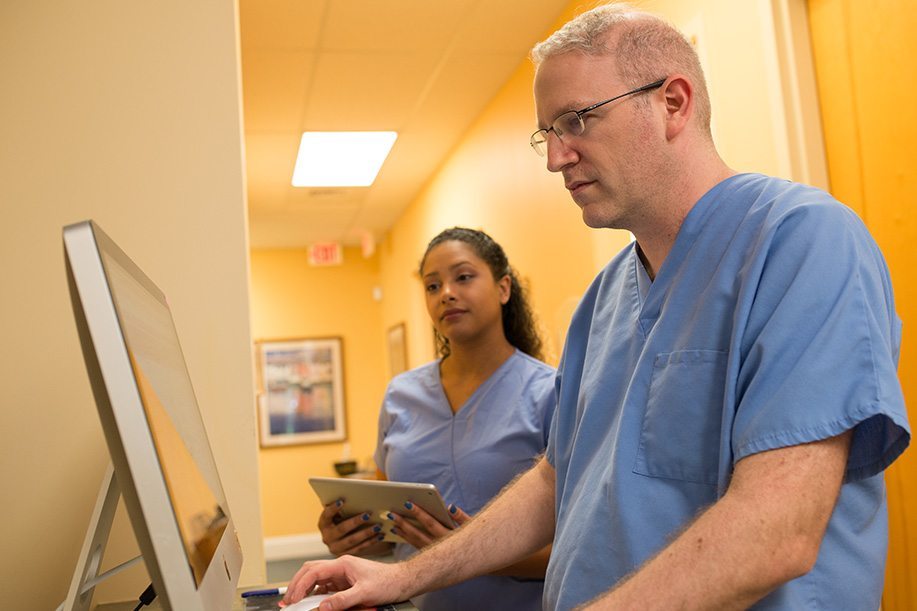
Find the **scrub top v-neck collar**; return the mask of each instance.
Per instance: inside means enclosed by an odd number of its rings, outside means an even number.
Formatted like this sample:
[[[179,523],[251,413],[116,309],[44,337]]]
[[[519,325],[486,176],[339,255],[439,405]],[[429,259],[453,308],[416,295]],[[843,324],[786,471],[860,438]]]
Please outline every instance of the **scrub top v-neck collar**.
[[[688,213],[679,230],[672,248],[666,257],[655,279],[651,280],[638,254],[638,244],[634,242],[631,253],[634,260],[634,270],[641,309],[639,316],[639,325],[644,336],[648,334],[659,317],[669,286],[680,271],[683,262],[706,225],[706,221],[719,205],[721,200],[720,195],[724,184],[732,181],[728,178],[716,185],[699,200]]]
[[[434,383],[440,396],[442,403],[454,419],[460,415],[464,416],[463,412],[467,412],[466,407],[473,405],[477,398],[481,393],[485,392],[488,387],[492,386],[513,359],[517,356],[519,350],[515,349],[514,350],[494,371],[494,372],[475,389],[456,410],[452,410],[452,405],[446,393],[442,382],[441,365],[442,361],[441,359],[435,368]]]

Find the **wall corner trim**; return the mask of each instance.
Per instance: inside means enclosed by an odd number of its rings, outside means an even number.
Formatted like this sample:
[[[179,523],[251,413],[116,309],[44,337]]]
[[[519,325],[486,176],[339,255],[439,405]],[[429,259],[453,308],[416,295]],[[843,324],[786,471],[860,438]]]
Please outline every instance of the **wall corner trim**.
[[[266,537],[264,541],[264,554],[266,562],[294,559],[298,558],[329,557],[329,551],[322,541],[320,532],[313,532],[273,537]]]

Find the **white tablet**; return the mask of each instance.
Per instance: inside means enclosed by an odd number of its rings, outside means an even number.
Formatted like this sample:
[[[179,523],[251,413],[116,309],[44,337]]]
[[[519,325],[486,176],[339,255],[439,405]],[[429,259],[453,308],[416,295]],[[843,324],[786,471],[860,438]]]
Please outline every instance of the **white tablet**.
[[[433,484],[337,478],[311,477],[308,481],[324,506],[343,498],[345,502],[341,513],[345,518],[367,512],[371,513],[371,522],[384,525],[391,523],[385,515],[390,512],[406,515],[405,503],[409,501],[424,509],[443,524],[450,525],[454,523],[448,510],[441,496]],[[402,537],[391,534],[386,527],[383,531],[386,541],[403,542]]]

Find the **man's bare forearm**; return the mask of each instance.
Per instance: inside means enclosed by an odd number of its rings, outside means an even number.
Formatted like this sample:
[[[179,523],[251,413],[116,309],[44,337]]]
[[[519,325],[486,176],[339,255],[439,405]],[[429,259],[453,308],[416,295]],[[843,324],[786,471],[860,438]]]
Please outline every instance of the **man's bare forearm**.
[[[543,458],[530,470],[518,478],[471,520],[453,533],[422,552],[407,562],[404,568],[412,575],[410,588],[415,594],[442,588],[504,567],[520,560],[542,548],[552,541],[554,530],[554,468]]]
[[[547,567],[552,549],[552,545],[547,545],[534,553],[510,565],[496,570],[490,574],[501,576],[506,576],[530,579],[544,579]]]

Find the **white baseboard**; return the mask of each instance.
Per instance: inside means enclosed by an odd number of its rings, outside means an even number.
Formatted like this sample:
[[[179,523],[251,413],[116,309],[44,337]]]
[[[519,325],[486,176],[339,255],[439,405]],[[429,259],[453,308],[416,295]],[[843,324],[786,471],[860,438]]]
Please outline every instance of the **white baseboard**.
[[[322,541],[319,532],[264,538],[264,550],[265,562],[295,559],[306,559],[316,557],[325,557],[329,555],[328,549]]]

